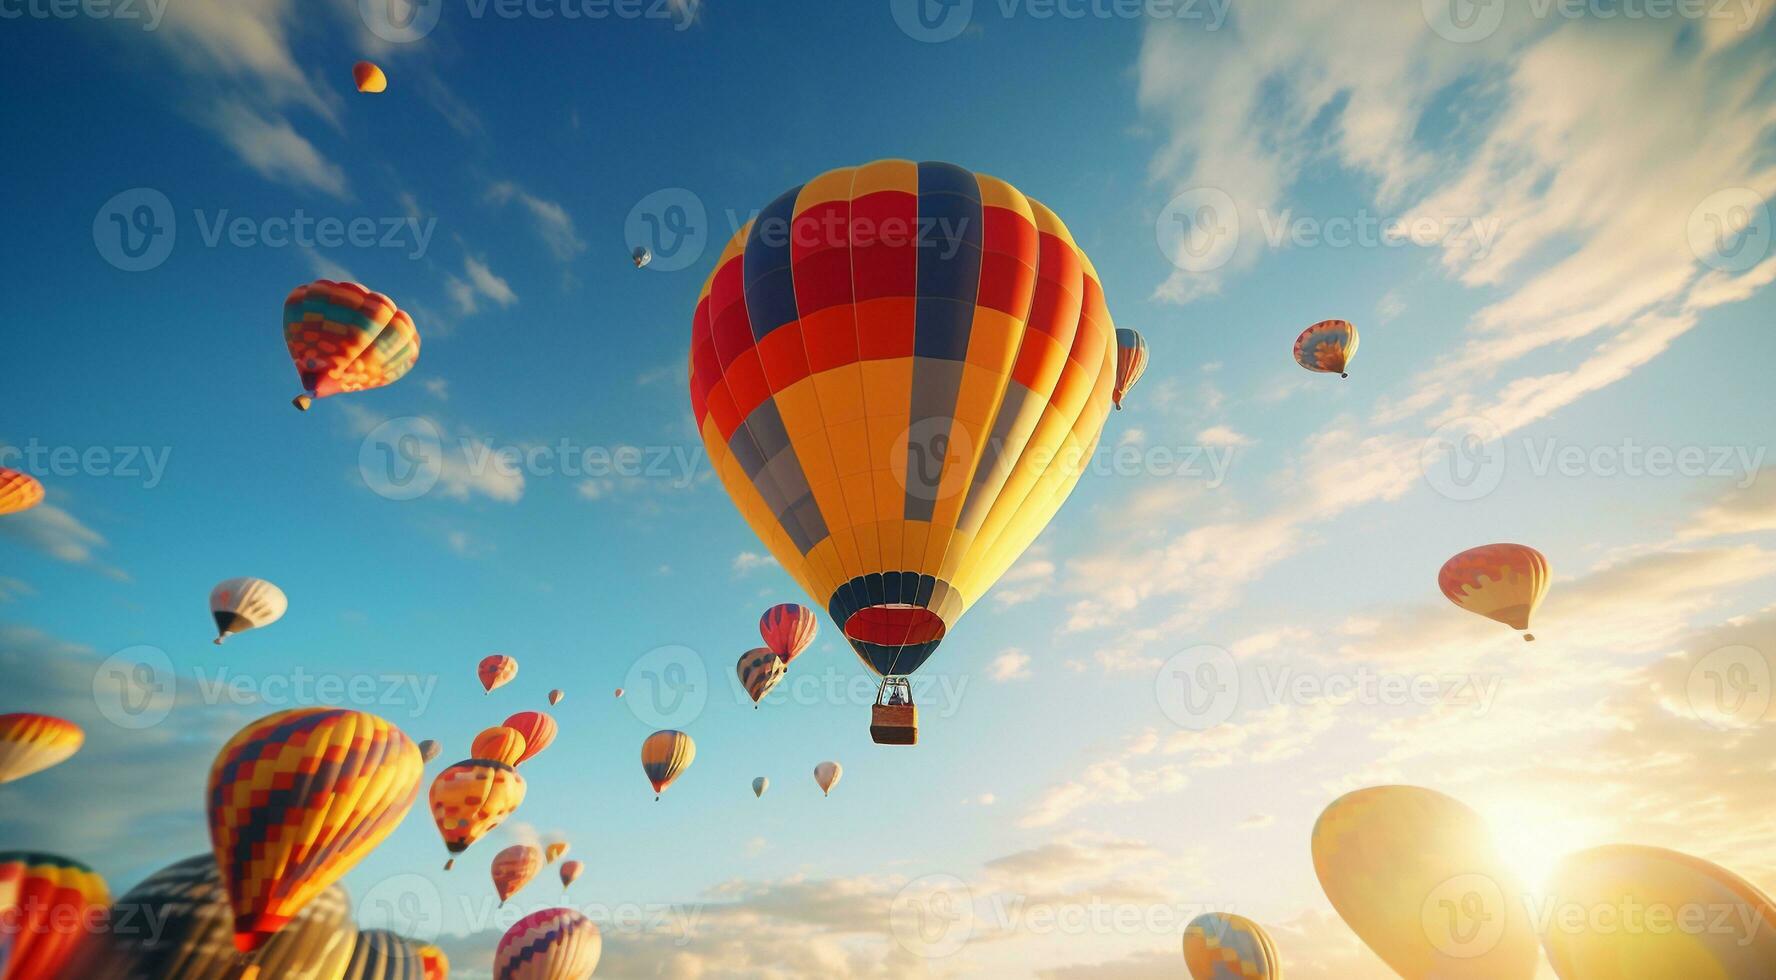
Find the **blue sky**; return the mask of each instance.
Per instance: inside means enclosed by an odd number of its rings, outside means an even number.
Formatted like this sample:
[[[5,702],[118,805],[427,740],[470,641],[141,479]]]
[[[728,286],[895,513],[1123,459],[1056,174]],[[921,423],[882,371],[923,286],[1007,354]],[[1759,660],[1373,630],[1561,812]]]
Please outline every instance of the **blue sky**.
[[[1769,436],[1776,102],[1767,3],[1747,21],[1573,17],[1512,3],[1481,37],[1420,14],[1180,4],[1176,16],[1041,17],[1041,5],[964,4],[959,35],[933,44],[900,29],[893,2],[659,6],[668,15],[569,20],[446,0],[434,30],[407,44],[379,39],[351,2],[204,1],[169,5],[159,19],[19,17],[0,30],[7,127],[8,367],[0,434],[49,488],[44,507],[0,522],[0,649],[16,709],[59,710],[90,734],[75,760],[5,791],[47,806],[0,816],[5,841],[91,860],[118,889],[206,845],[198,793],[214,750],[296,674],[391,677],[364,706],[460,758],[474,732],[565,688],[558,743],[530,764],[524,809],[450,874],[423,811],[347,878],[365,920],[393,889],[435,900],[447,935],[498,928],[464,904],[486,898],[485,861],[508,842],[565,834],[588,867],[577,900],[701,916],[696,934],[608,928],[606,970],[617,976],[1172,976],[1186,911],[1230,907],[1275,925],[1292,974],[1357,977],[1380,968],[1331,915],[1306,859],[1312,818],[1342,790],[1405,780],[1447,789],[1497,820],[1533,869],[1551,847],[1628,840],[1692,849],[1771,886],[1770,794],[1723,752],[1769,755],[1769,717],[1701,718],[1685,681],[1724,646],[1771,651],[1776,491],[1756,477]],[[799,597],[703,468],[683,382],[691,309],[724,240],[752,210],[824,169],[890,156],[950,161],[1009,180],[1059,213],[1101,273],[1115,320],[1148,336],[1153,364],[1103,442],[1127,451],[1087,475],[1047,532],[925,668],[935,686],[917,750],[874,747],[847,688],[864,674],[830,625],[763,711],[738,700],[731,670],[765,605]],[[397,298],[425,336],[419,366],[394,387],[289,409],[297,385],[278,333],[287,290],[320,276],[357,279]],[[1456,550],[1498,539],[1535,544],[1557,572],[1535,647],[1447,606],[1433,576]],[[635,703],[642,674],[672,660],[707,675],[704,708],[669,719],[697,738],[697,763],[656,805],[635,758],[655,719]],[[1230,651],[1243,681],[1232,717],[1205,730],[1178,723],[1155,684],[1173,655],[1204,645]],[[971,941],[942,957],[900,943],[890,921],[907,885],[960,880],[978,909]],[[1463,680],[1498,693],[1482,707],[1269,695],[1279,675],[1332,685],[1372,676]],[[439,434],[443,477],[418,500],[380,496],[362,472],[389,420]],[[212,647],[203,600],[218,579],[267,576],[290,594],[290,615],[270,629]],[[636,476],[474,466],[479,451],[561,446],[666,461]],[[106,716],[120,695],[101,661],[167,664],[177,704],[140,731]],[[1288,357],[1296,332],[1327,316],[1356,321],[1364,339],[1348,382],[1304,373]],[[625,259],[641,216],[688,201],[704,210],[685,245],[638,272]],[[1097,901],[1154,914],[1153,928],[1049,930],[1005,909]],[[310,247],[268,241],[297,214],[394,229],[394,245]],[[144,203],[171,215],[170,252],[135,272],[111,221]],[[1446,481],[1439,449],[1466,432],[1483,437],[1485,494]],[[493,650],[520,658],[518,680],[483,697],[473,665]],[[1208,262],[1172,216],[1223,202]],[[366,56],[389,72],[385,95],[352,92],[350,65]],[[1687,777],[1631,764],[1653,731]],[[829,757],[845,764],[844,783],[822,800],[810,772]],[[1729,255],[1696,246],[1712,220],[1729,222]],[[261,698],[248,705],[213,692],[223,670]],[[1406,241],[1362,230],[1398,221],[1425,231]],[[469,969],[487,936],[459,940]],[[56,448],[100,455],[61,468]],[[1628,461],[1659,446],[1674,462]]]

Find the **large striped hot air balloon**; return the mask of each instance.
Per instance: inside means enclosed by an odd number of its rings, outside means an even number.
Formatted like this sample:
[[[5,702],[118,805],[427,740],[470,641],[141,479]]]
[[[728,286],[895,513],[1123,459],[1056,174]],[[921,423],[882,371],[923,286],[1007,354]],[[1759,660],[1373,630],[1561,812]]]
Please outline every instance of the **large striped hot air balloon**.
[[[1283,980],[1282,966],[1274,944],[1268,934],[1256,923],[1242,916],[1225,913],[1206,913],[1195,918],[1186,929],[1183,939],[1183,957],[1193,980]]]
[[[741,655],[736,667],[737,678],[755,705],[781,681],[786,673],[786,662],[767,648],[756,648]]]
[[[342,980],[425,980],[425,967],[420,945],[386,929],[370,929],[359,932]]]
[[[50,715],[26,712],[0,714],[0,784],[12,782],[61,763],[75,754],[84,743],[84,731],[72,722]]]
[[[46,853],[12,851],[0,853],[0,980],[56,980],[67,975],[63,969],[70,957],[102,926],[110,895],[103,879],[85,864]]]
[[[1117,348],[1116,372],[1112,393],[1113,405],[1120,411],[1124,398],[1144,374],[1148,361],[1148,348],[1144,337],[1137,331],[1127,328],[1118,328],[1116,332]]]
[[[285,301],[283,316],[286,343],[304,389],[292,402],[298,409],[306,411],[314,399],[386,386],[403,377],[419,359],[420,337],[409,314],[398,309],[393,299],[355,283],[320,280],[294,288]]]
[[[794,603],[783,603],[768,608],[761,617],[759,629],[766,647],[787,665],[809,647],[817,634],[818,620],[814,611],[803,605]]]
[[[41,502],[44,496],[44,488],[36,478],[24,472],[0,466],[0,516],[28,510]]]
[[[641,753],[641,759],[644,771],[656,793],[656,799],[694,760],[696,750],[694,742],[688,734],[673,730],[662,730],[652,734],[644,742]]]
[[[253,953],[312,900],[339,879],[394,830],[416,799],[423,765],[418,748],[402,731],[375,715],[346,709],[307,707],[282,711],[248,724],[224,746],[212,766],[206,792],[210,832],[215,857],[235,915],[234,942],[241,952]]]
[[[485,691],[489,693],[514,679],[518,671],[518,663],[515,658],[504,654],[491,654],[480,661],[477,668],[477,675]]]
[[[1359,339],[1357,330],[1353,324],[1343,320],[1324,320],[1309,326],[1296,339],[1293,350],[1295,360],[1303,368],[1318,373],[1338,373],[1342,377],[1348,377],[1347,369],[1357,350]]]
[[[495,855],[490,867],[490,874],[502,904],[532,880],[544,864],[541,852],[532,845],[516,844],[503,849]]]
[[[552,743],[557,733],[557,724],[551,716],[542,711],[521,711],[510,716],[505,720],[504,725],[521,733],[525,740],[525,748],[514,765],[522,764],[540,753]]]
[[[864,664],[878,675],[904,675],[916,670],[1045,526],[1084,472],[1110,408],[1116,358],[1114,332],[1096,272],[1058,217],[1005,182],[947,164],[888,160],[829,172],[778,197],[728,243],[701,293],[693,318],[689,383],[692,412],[714,466],[743,516],[787,572],[829,613]]]
[[[424,973],[424,980],[448,980],[450,973],[450,961],[444,951],[436,945],[427,944],[419,947],[421,962]]]
[[[526,790],[525,780],[512,765],[485,759],[470,759],[452,765],[439,773],[431,784],[428,797],[432,815],[451,857],[444,867],[450,871],[455,857],[505,820],[523,801]]]
[[[579,912],[563,908],[552,908],[533,913],[513,925],[500,940],[495,953],[493,974],[496,980],[585,980],[593,975],[602,952],[602,940],[597,926]]]
[[[1463,804],[1443,794],[1414,786],[1382,786],[1357,790],[1334,801],[1318,818],[1310,846],[1316,874],[1334,909],[1358,937],[1404,980],[1530,980],[1538,969],[1537,939],[1525,908],[1523,887],[1500,859],[1483,819]]]
[[[1438,583],[1444,594],[1459,607],[1524,632],[1524,640],[1535,640],[1528,631],[1532,616],[1548,590],[1551,572],[1547,559],[1536,549],[1520,544],[1501,543],[1482,546],[1467,550],[1449,559],[1439,571]]]
[[[112,906],[107,928],[82,946],[66,969],[66,975],[84,980],[139,980],[143,978],[178,978],[182,980],[234,980],[239,975],[241,955],[233,944],[233,914],[212,853],[206,853],[168,865],[138,884]],[[301,978],[305,980],[340,980],[356,943],[357,928],[352,920],[350,899],[343,887],[336,884],[321,892],[266,942],[253,958],[261,978]]]
[[[214,643],[220,645],[231,635],[271,624],[281,618],[288,609],[288,601],[284,592],[275,584],[259,578],[244,577],[225,580],[214,587],[210,596],[210,608],[218,630]]]

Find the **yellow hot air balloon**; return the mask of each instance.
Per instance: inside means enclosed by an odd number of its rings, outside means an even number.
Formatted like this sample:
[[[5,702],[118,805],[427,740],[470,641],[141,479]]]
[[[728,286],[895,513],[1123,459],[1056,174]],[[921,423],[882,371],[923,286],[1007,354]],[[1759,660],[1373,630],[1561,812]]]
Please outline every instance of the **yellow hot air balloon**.
[[[44,496],[44,488],[38,480],[29,474],[0,466],[0,516],[28,510],[41,502]]]
[[[452,765],[439,773],[429,789],[429,804],[436,824],[450,854],[444,870],[452,869],[455,857],[505,820],[523,801],[526,790],[525,779],[510,765],[492,760],[470,759]]]
[[[645,773],[653,786],[658,800],[661,793],[678,778],[694,759],[696,750],[694,742],[688,734],[673,730],[662,730],[652,734],[644,742],[641,753],[641,759]]]
[[[867,668],[886,678],[913,673],[1046,526],[1085,470],[1110,409],[1116,362],[1114,329],[1096,271],[1057,215],[1003,181],[944,163],[885,160],[829,172],[777,198],[730,240],[704,287],[693,316],[689,384],[693,416],[715,469],[741,513],[782,566],[832,618]],[[911,711],[876,711],[872,735],[895,745],[917,741]]]
[[[436,945],[428,944],[419,947],[419,951],[423,973],[423,980],[448,980],[450,969],[450,962],[444,951]]]
[[[1283,980],[1283,971],[1274,943],[1262,927],[1246,917],[1225,913],[1207,913],[1197,917],[1188,926],[1183,938],[1183,957],[1193,980]]]
[[[84,743],[84,731],[73,723],[57,717],[38,713],[22,712],[0,715],[0,784],[11,782],[59,764],[74,755]]]
[[[491,865],[490,872],[502,905],[532,880],[543,865],[543,855],[538,849],[530,845],[516,844],[501,850],[495,857]]]
[[[210,596],[210,608],[218,630],[214,643],[220,646],[229,636],[248,630],[269,625],[282,617],[288,609],[288,601],[284,592],[275,584],[259,578],[244,577],[225,580],[214,587]]]
[[[831,761],[823,761],[814,768],[814,779],[823,791],[823,796],[830,795],[830,791],[839,781],[842,776],[842,767],[839,763]]]
[[[485,729],[472,741],[471,758],[491,760],[514,767],[525,752],[526,740],[523,734],[508,726],[500,725]]]
[[[0,851],[0,980],[55,980],[68,975],[63,968],[84,943],[101,928],[110,896],[104,880],[87,865],[63,857],[38,852]]]
[[[1529,630],[1531,618],[1548,590],[1551,573],[1547,559],[1536,549],[1521,544],[1499,543],[1472,548],[1449,559],[1439,572],[1439,585],[1444,594],[1459,607],[1522,631]],[[1534,640],[1534,635],[1525,632],[1524,640]]]
[[[358,91],[362,93],[381,93],[386,90],[388,81],[385,72],[377,65],[368,61],[358,61],[354,66],[354,81]]]
[[[1322,813],[1313,831],[1312,852],[1316,874],[1330,902],[1347,925],[1404,980],[1530,980],[1538,968],[1537,940],[1526,911],[1524,889],[1499,858],[1486,825],[1477,813],[1448,796],[1415,786],[1380,786],[1355,791],[1337,799]]]
[[[562,856],[569,851],[570,847],[569,843],[564,841],[557,841],[547,845],[545,852],[545,856],[547,863],[552,864]]]
[[[1549,960],[1561,980],[1743,980],[1776,977],[1776,907],[1770,897],[1732,872],[1699,858],[1660,848],[1632,845],[1611,845],[1573,853],[1560,862],[1546,889],[1542,939]]]

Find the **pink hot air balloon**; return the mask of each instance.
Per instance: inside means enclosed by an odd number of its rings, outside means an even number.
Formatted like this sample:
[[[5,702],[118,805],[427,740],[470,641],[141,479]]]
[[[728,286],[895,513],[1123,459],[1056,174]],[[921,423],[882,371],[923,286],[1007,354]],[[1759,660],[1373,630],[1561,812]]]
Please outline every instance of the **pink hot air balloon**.
[[[768,649],[779,657],[786,665],[810,646],[817,632],[817,615],[806,606],[793,603],[784,603],[769,608],[761,617],[759,629]]]
[[[510,846],[500,851],[492,861],[490,872],[502,905],[514,894],[520,890],[533,878],[543,865],[543,854],[533,846],[519,844]]]
[[[503,980],[585,980],[593,975],[601,954],[602,942],[598,927],[579,912],[562,908],[550,908],[526,916],[507,931],[496,948],[492,975]]]
[[[557,732],[556,722],[548,714],[538,711],[524,711],[513,714],[505,720],[504,726],[516,730],[525,737],[525,748],[514,765],[520,765],[539,754],[553,742]]]

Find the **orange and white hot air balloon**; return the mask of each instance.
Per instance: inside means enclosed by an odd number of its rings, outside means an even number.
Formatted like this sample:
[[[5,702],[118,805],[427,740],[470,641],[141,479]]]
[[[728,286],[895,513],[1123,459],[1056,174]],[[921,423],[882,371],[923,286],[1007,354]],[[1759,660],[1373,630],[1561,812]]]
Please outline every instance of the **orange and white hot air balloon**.
[[[1548,590],[1551,574],[1547,559],[1536,549],[1521,544],[1501,543],[1472,548],[1449,559],[1441,568],[1437,579],[1444,594],[1459,607],[1524,632],[1524,640],[1534,640],[1533,634],[1528,633],[1532,616]]]
[[[517,660],[509,655],[495,653],[483,658],[478,664],[477,673],[484,690],[488,693],[508,683],[516,677],[519,667]]]
[[[84,742],[84,731],[72,722],[46,714],[21,712],[0,715],[0,784],[12,782],[61,763],[75,754]]]
[[[219,633],[213,642],[219,646],[230,636],[252,629],[269,625],[280,619],[288,610],[288,601],[284,592],[275,584],[260,578],[243,577],[224,580],[215,586],[210,595],[210,608]]]
[[[581,876],[584,867],[583,862],[576,860],[571,860],[562,863],[559,873],[564,892]]]
[[[0,467],[0,516],[28,510],[41,502],[44,496],[44,487],[35,477],[21,471]]]
[[[814,768],[814,777],[817,783],[823,791],[823,796],[830,795],[830,790],[837,785],[842,776],[842,767],[839,763],[831,761],[823,761]]]
[[[353,73],[356,86],[359,92],[372,94],[385,92],[388,82],[385,72],[377,65],[368,61],[358,61],[354,66]]]
[[[539,754],[553,742],[557,733],[557,725],[551,716],[541,711],[525,711],[512,714],[505,720],[504,725],[521,733],[525,739],[525,749],[513,765],[519,765]]]
[[[90,942],[104,925],[105,911],[111,901],[105,881],[86,865],[60,856],[36,852],[0,852],[0,980],[56,980],[83,942]]]
[[[1302,368],[1318,373],[1336,373],[1343,377],[1348,377],[1347,369],[1358,348],[1359,337],[1355,325],[1343,320],[1324,320],[1309,326],[1296,339],[1293,351],[1295,359]]]
[[[472,741],[471,758],[490,760],[514,767],[524,754],[527,742],[523,733],[504,725],[498,725],[484,730]]]
[[[525,886],[533,878],[543,865],[543,856],[538,849],[531,845],[517,844],[503,849],[494,857],[490,871],[501,905]]]

